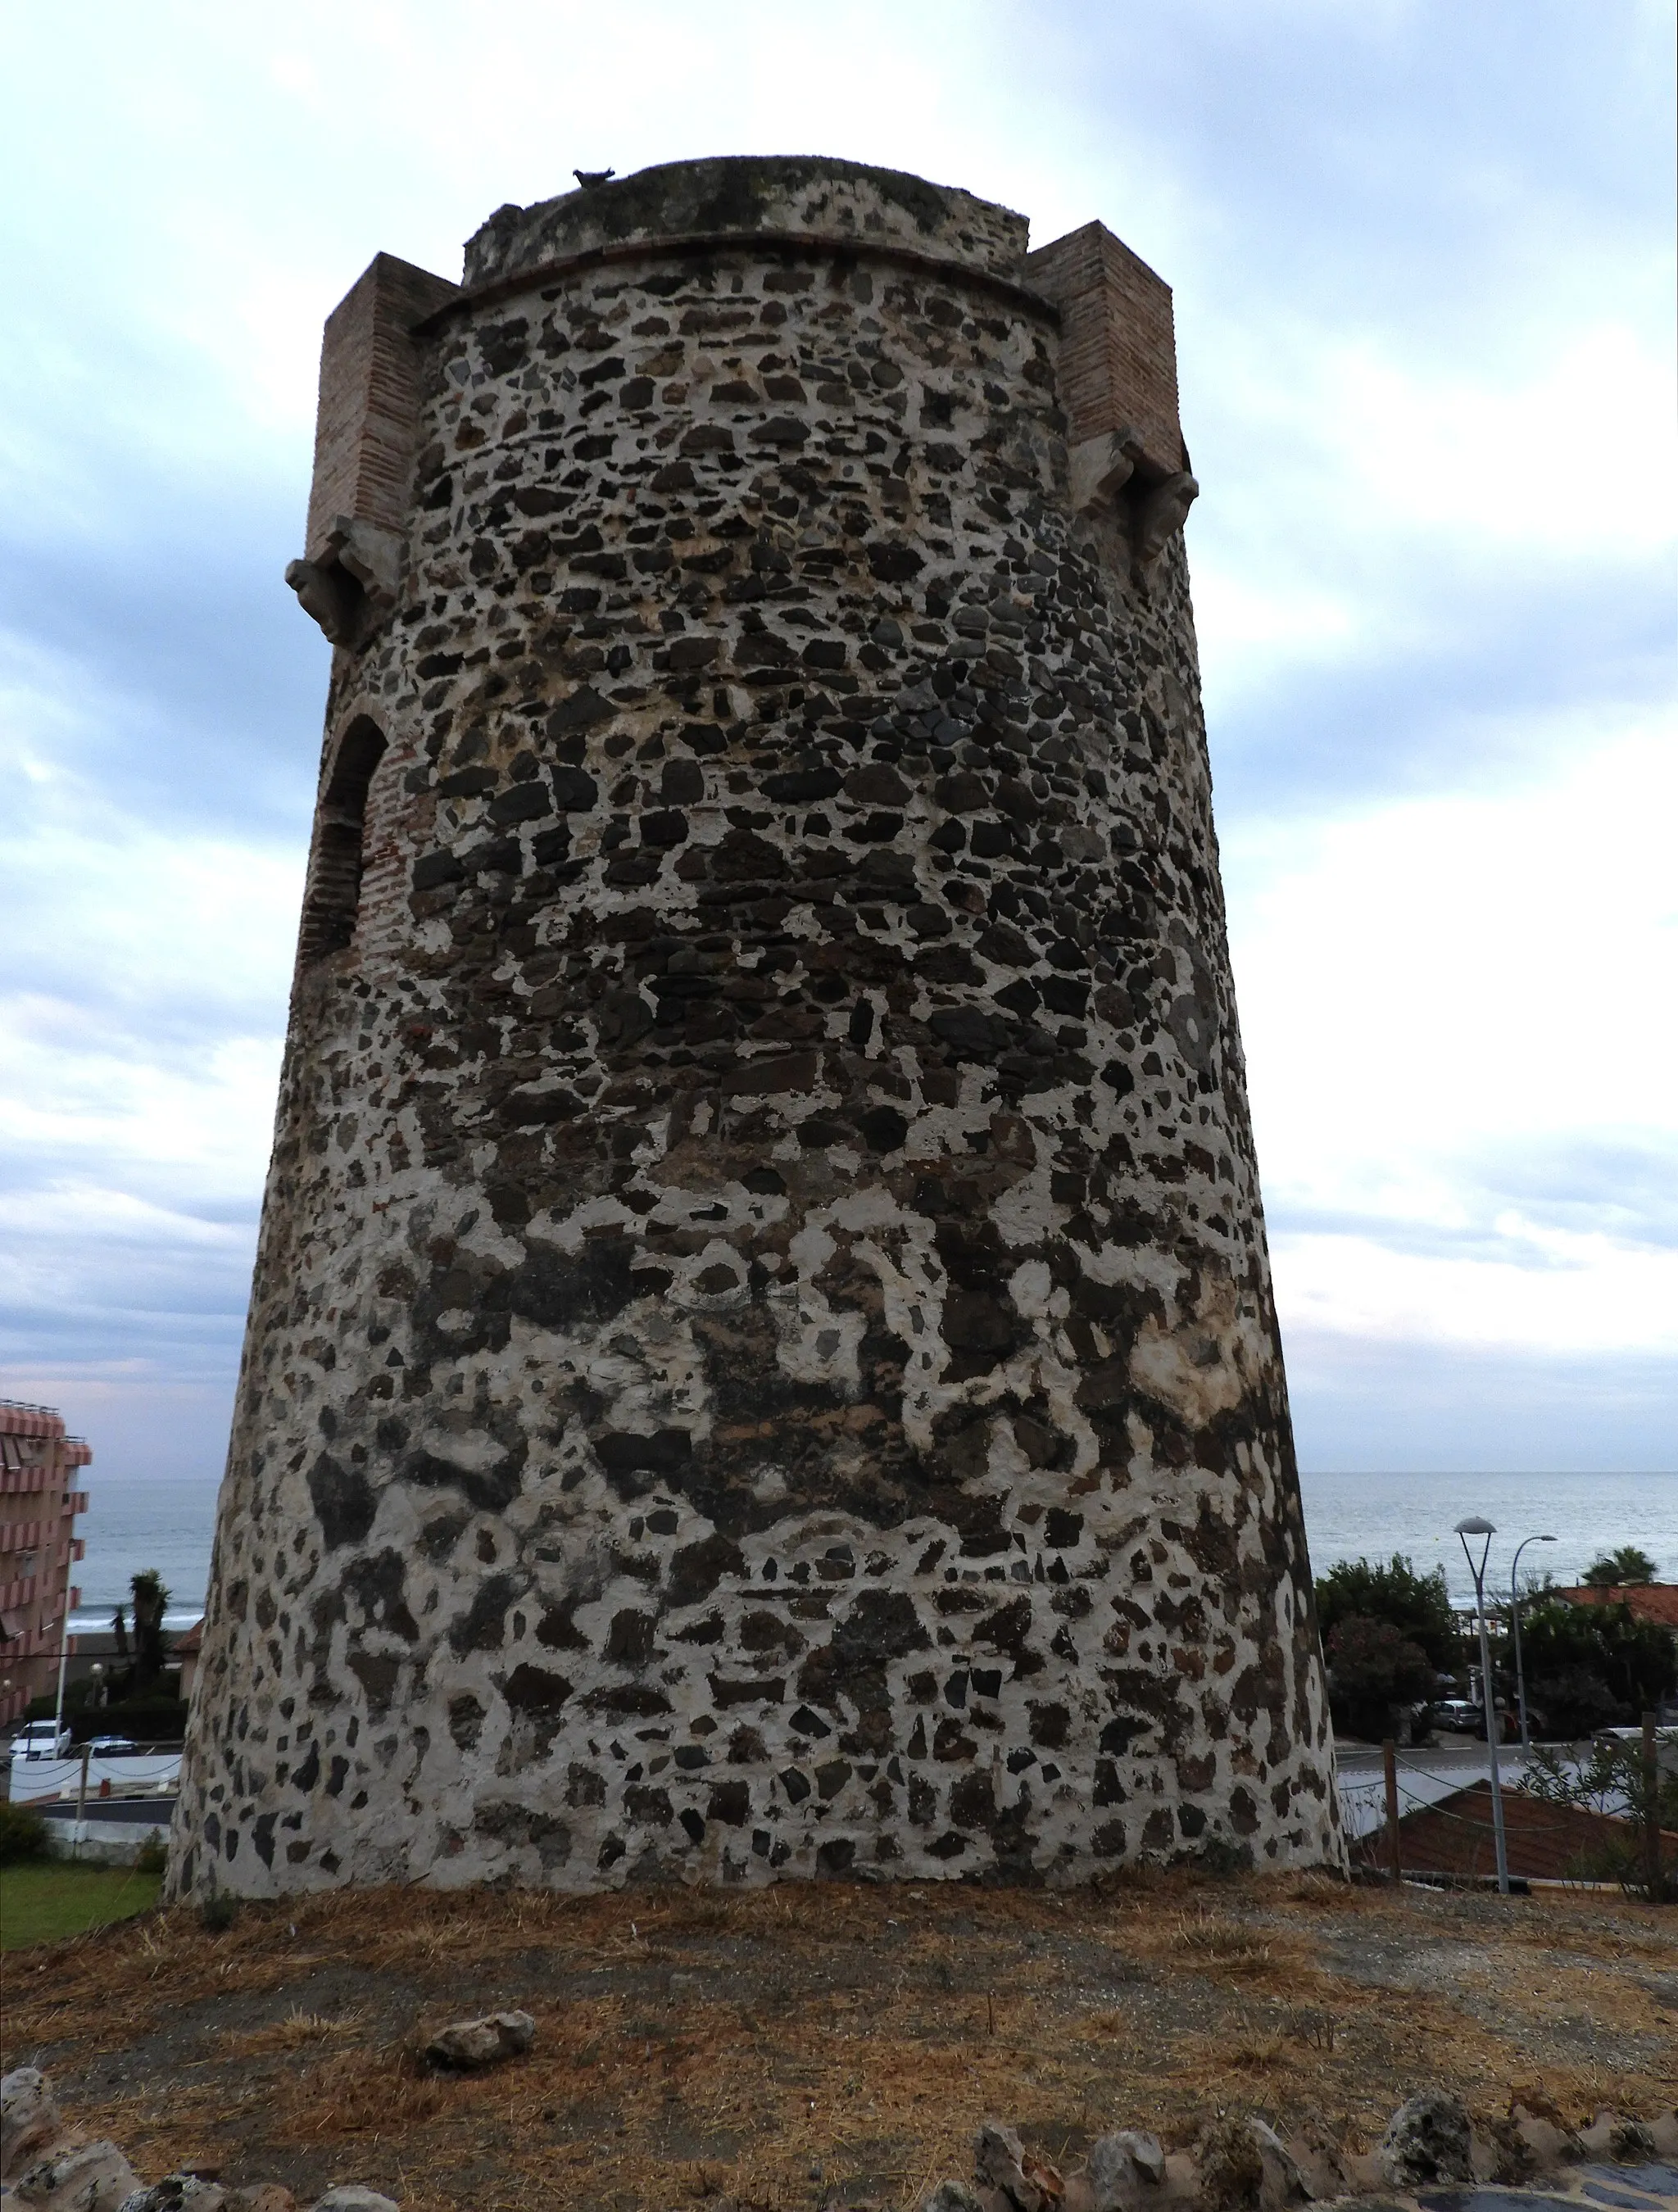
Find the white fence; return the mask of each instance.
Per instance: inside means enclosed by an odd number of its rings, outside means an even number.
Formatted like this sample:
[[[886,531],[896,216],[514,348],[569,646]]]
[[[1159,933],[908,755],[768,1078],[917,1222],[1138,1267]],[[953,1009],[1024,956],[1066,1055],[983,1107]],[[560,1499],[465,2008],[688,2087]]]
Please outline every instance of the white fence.
[[[85,1792],[88,1801],[112,1797],[131,1798],[173,1794],[179,1782],[182,1753],[176,1751],[130,1754],[93,1754],[87,1757]],[[52,1801],[76,1802],[82,1796],[84,1760],[80,1755],[67,1759],[13,1759],[9,1768],[9,1793],[10,1802],[40,1804]]]

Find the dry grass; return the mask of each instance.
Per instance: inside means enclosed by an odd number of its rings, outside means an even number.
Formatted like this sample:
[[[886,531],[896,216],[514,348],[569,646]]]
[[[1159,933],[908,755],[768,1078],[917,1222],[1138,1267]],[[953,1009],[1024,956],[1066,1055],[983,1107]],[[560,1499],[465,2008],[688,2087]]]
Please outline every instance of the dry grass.
[[[357,2012],[337,2019],[294,2008],[280,2021],[246,2033],[229,2033],[221,2046],[228,2057],[252,2058],[298,2051],[313,2044],[354,2033],[362,2021]]]
[[[1249,1927],[1225,1917],[1201,1912],[1179,1918],[1175,1940],[1176,1948],[1203,1961],[1213,1962],[1231,1972],[1244,1974],[1267,1974],[1273,1966],[1273,1947],[1259,1940]]]
[[[744,2208],[806,2207],[834,2181],[865,2181],[881,2203],[911,2204],[939,2172],[966,2171],[974,2126],[997,2112],[1048,2157],[1076,2160],[1095,2132],[1130,2123],[1185,2142],[1218,2105],[1243,2101],[1283,2123],[1313,2112],[1350,2148],[1365,2148],[1401,2098],[1426,2081],[1446,2083],[1489,2117],[1519,2087],[1578,2120],[1609,2100],[1651,2112],[1678,2094],[1670,1977],[1678,1953],[1663,1917],[1605,1895],[1518,1899],[1356,1889],[1310,1877],[1201,1883],[1173,1875],[1067,1893],[826,1885],[731,1895],[641,1892],[583,1899],[527,1893],[348,1893],[244,1911],[220,1935],[185,1912],[162,1913],[8,1960],[8,2063],[40,2056],[81,2118],[116,2136],[146,2175],[189,2159],[220,2160],[229,2179],[279,2179],[304,2191],[356,2178],[386,2186],[413,2212],[469,2203],[491,2212],[550,2203],[648,2212],[732,2196]],[[538,2018],[533,2053],[481,2077],[433,2078],[418,2057],[425,2036],[449,2016],[515,2003]],[[77,2087],[97,2061],[100,2079],[137,2084],[118,2096]]]

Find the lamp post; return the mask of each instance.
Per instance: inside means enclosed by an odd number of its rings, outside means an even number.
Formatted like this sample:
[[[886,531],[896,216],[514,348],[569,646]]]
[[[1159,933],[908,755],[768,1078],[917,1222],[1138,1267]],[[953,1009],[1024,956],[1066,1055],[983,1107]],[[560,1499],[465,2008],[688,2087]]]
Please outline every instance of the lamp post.
[[[69,1650],[69,1622],[70,1613],[70,1580],[75,1563],[74,1516],[72,1513],[67,1520],[66,1561],[62,1615],[58,1623],[59,1649],[54,1722],[53,1757],[58,1756],[58,1740],[63,1729]]]
[[[1498,1755],[1496,1704],[1485,1596],[1484,1578],[1491,1535],[1497,1532],[1493,1523],[1480,1516],[1471,1516],[1456,1524],[1476,1592],[1483,1692],[1486,1706],[1487,1741],[1498,1887],[1500,1893],[1508,1894],[1510,1885]],[[1468,1545],[1470,1536],[1483,1538],[1480,1557],[1477,1564]]]
[[[1520,1605],[1517,1574],[1521,1553],[1532,1542],[1553,1543],[1558,1540],[1554,1535],[1547,1534],[1527,1538],[1516,1548],[1511,1572],[1511,1613],[1517,1677],[1517,1704],[1523,1750],[1530,1748],[1529,1722],[1524,1681],[1520,1622]]]

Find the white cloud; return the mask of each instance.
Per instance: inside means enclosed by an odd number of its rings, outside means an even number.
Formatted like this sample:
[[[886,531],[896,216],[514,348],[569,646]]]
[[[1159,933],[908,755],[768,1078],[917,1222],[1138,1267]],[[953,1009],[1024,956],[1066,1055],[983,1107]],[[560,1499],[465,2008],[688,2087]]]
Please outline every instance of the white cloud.
[[[207,994],[219,1002],[262,1003],[271,1017],[277,999],[282,1021],[304,868],[301,848],[144,824],[102,803],[88,781],[34,752],[42,773],[34,823],[8,856],[8,933],[15,975],[36,979],[70,970],[99,997],[132,1005],[185,1006]]]
[[[281,1051],[280,1037],[229,1039],[165,1062],[148,1057],[130,1031],[115,1040],[94,1036],[79,1044],[34,1030],[11,1008],[0,1008],[0,1045],[9,1069],[0,1097],[0,1141],[13,1156],[15,1173],[29,1174],[32,1158],[58,1170],[75,1162],[82,1174],[103,1175],[99,1188],[113,1230],[134,1200],[112,1186],[117,1177],[138,1169],[179,1185],[181,1200],[206,1204],[246,1199],[260,1186],[267,1159]],[[84,1202],[79,1208],[81,1230],[93,1234],[98,1208]]]
[[[8,873],[13,973],[28,984],[0,995],[0,1139],[16,1176],[98,1187],[119,1223],[125,1206],[151,1203],[158,1187],[175,1186],[184,1208],[246,1198],[261,1184],[273,1111],[301,878],[300,855],[230,840],[150,830],[100,810],[70,778],[33,836],[19,842]],[[147,1200],[124,1195],[123,1180],[140,1172],[154,1188]]]
[[[1562,1237],[1527,1225],[1523,1235],[1509,1240],[1523,1254],[1520,1261],[1422,1255],[1394,1249],[1371,1236],[1281,1235],[1273,1254],[1284,1327],[1351,1336],[1479,1349],[1543,1351],[1568,1355],[1678,1354],[1678,1253],[1629,1245],[1604,1236]]]
[[[1325,580],[1280,579],[1219,554],[1207,562],[1195,560],[1194,592],[1196,626],[1204,663],[1225,709],[1244,696],[1262,690],[1298,664],[1321,666],[1346,659],[1361,646],[1365,634],[1364,611],[1353,593],[1330,589]]]
[[[1678,1153],[1678,876],[1671,866],[1670,823],[1678,815],[1678,757],[1662,733],[1628,733],[1523,793],[1416,799],[1331,823],[1247,825],[1225,838],[1236,964],[1281,1310],[1302,1325],[1369,1335],[1624,1351],[1678,1346],[1678,1250],[1662,1248],[1608,1194],[1572,1194],[1586,1226],[1536,1219],[1532,1204],[1512,1205],[1500,1161],[1514,1172],[1535,1152]]]
[[[1617,563],[1641,561],[1678,538],[1678,429],[1673,422],[1671,361],[1626,323],[1605,322],[1571,336],[1546,332],[1553,351],[1504,379],[1441,367],[1428,374],[1364,343],[1331,351],[1311,392],[1325,469],[1337,479],[1361,526],[1393,526],[1476,544],[1488,556],[1517,547],[1526,558],[1540,551],[1572,562],[1584,553]]]
[[[69,1237],[90,1237],[99,1242],[143,1244],[174,1240],[193,1245],[223,1247],[243,1242],[241,1233],[221,1223],[204,1221],[179,1209],[152,1203],[129,1193],[94,1183],[64,1183],[50,1188],[0,1197],[0,1227],[13,1234],[45,1242]]]
[[[1616,1146],[1652,1161],[1674,1156],[1673,775],[1657,733],[1625,728],[1619,632],[1599,649],[1586,623],[1535,681],[1512,659],[1550,607],[1631,604],[1673,544],[1669,215],[1632,173],[1662,133],[1669,6],[1581,29],[1554,11],[1528,30],[1518,0],[1277,1],[1058,5],[1031,15],[990,0],[840,0],[823,12],[743,0],[704,17],[672,0],[605,12],[568,0],[371,0],[359,9],[305,0],[282,14],[161,0],[67,49],[64,10],[19,18],[0,195],[25,323],[0,360],[0,456],[27,582],[75,580],[32,623],[70,644],[20,647],[1,707],[21,794],[6,858],[14,995],[0,1001],[0,1139],[20,1195],[4,1227],[31,1268],[56,1246],[118,1305],[129,1250],[135,1328],[195,1282],[225,1281],[263,1174],[295,927],[317,715],[290,708],[315,679],[229,590],[227,577],[278,569],[283,501],[301,526],[320,319],[380,248],[454,275],[462,239],[500,203],[562,190],[574,162],[636,167],[708,152],[826,150],[916,170],[1029,211],[1038,242],[1099,215],[1176,285],[1186,425],[1205,488],[1189,538],[1214,734],[1239,724],[1246,793],[1325,767],[1320,809],[1344,804],[1323,737],[1345,698],[1347,775],[1477,782],[1479,797],[1425,797],[1333,821],[1220,818],[1283,1310],[1314,1344],[1540,1347],[1663,1345],[1672,1285],[1648,1196],[1581,1164]],[[1540,760],[1549,780],[1512,788],[1510,762]],[[117,1372],[117,1340],[85,1348]]]

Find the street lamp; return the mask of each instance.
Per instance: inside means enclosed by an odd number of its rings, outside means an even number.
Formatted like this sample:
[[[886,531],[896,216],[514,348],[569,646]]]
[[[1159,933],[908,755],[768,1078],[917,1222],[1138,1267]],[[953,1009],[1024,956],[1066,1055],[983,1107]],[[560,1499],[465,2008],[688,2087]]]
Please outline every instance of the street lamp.
[[[1494,1525],[1481,1516],[1471,1516],[1456,1524],[1476,1592],[1483,1692],[1485,1700],[1498,1887],[1500,1893],[1508,1894],[1510,1887],[1497,1744],[1498,1724],[1484,1587],[1485,1570]],[[1471,1535],[1484,1539],[1477,1564],[1468,1542]]]
[[[1553,1543],[1558,1540],[1554,1535],[1547,1534],[1527,1538],[1516,1548],[1511,1572],[1511,1612],[1517,1676],[1517,1703],[1522,1747],[1524,1751],[1530,1748],[1528,1711],[1525,1692],[1520,1622],[1520,1605],[1517,1574],[1521,1553],[1532,1542]]]

